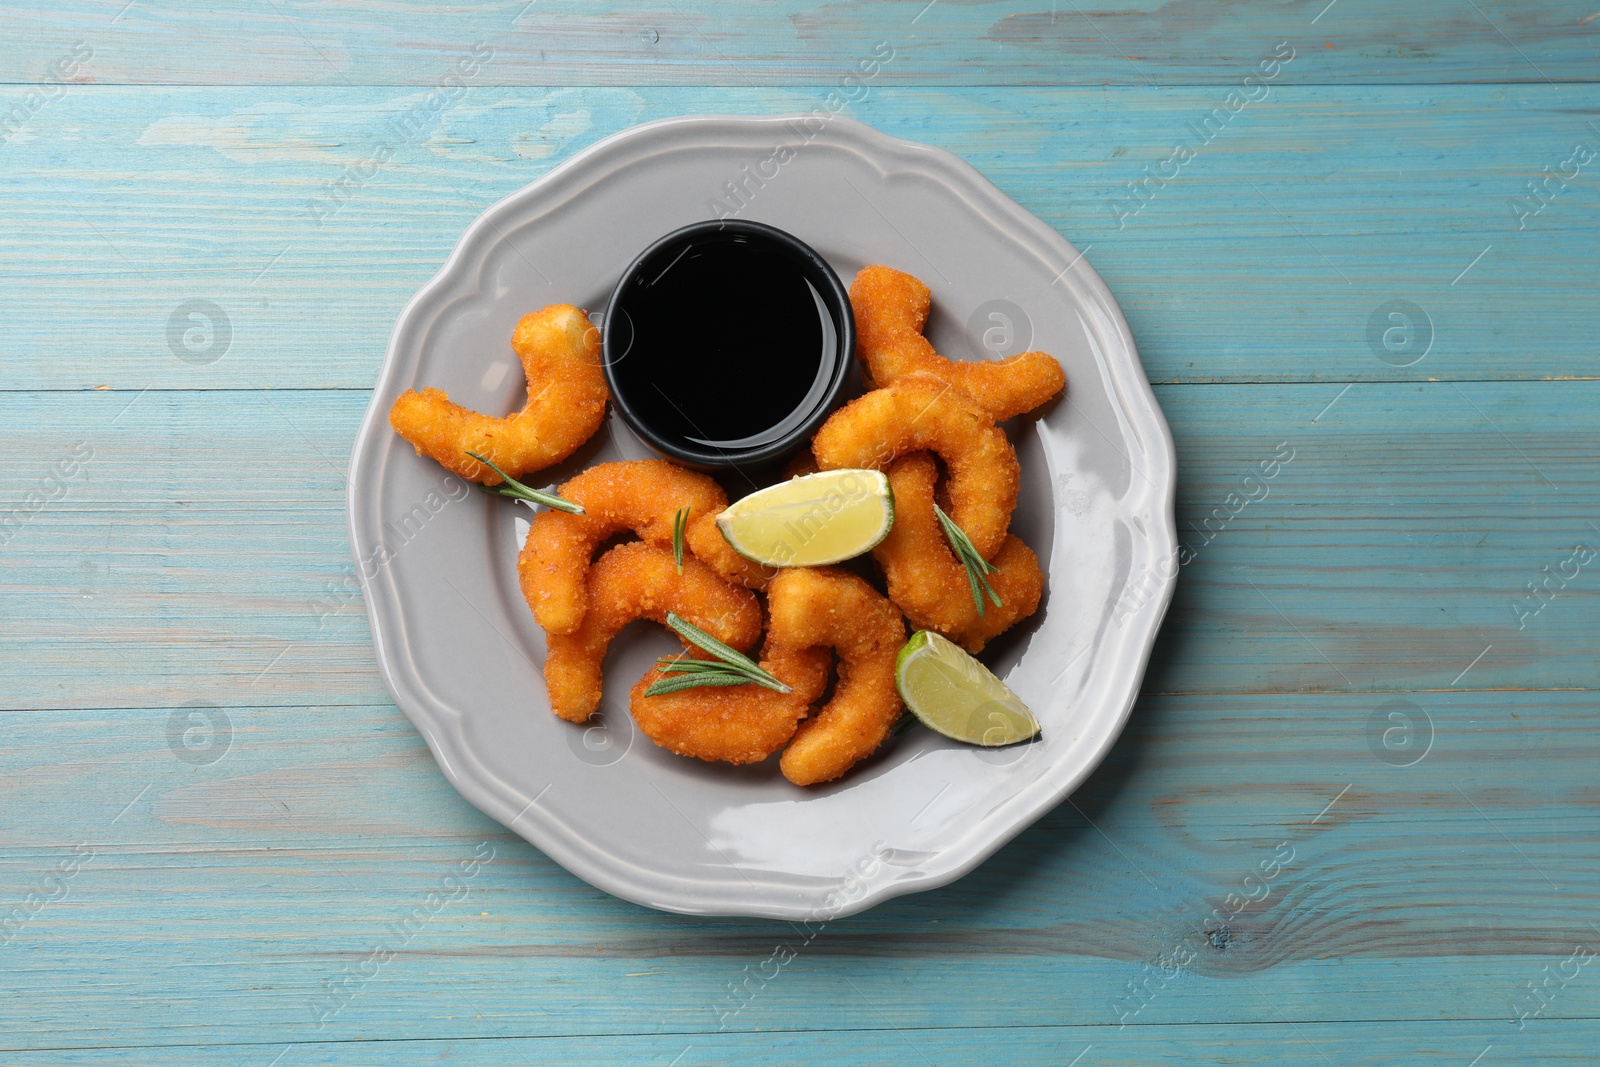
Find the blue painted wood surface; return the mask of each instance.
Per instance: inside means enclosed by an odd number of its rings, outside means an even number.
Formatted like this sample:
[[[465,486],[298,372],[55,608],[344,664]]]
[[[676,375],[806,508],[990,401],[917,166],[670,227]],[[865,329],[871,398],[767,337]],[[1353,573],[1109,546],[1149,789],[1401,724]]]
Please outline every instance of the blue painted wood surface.
[[[1600,754],[1600,471],[1597,466],[1600,174],[1600,17],[1575,3],[1033,3],[774,3],[178,6],[113,1],[9,7],[0,73],[0,325],[0,1062],[8,1064],[820,1063],[1593,1065],[1600,1038],[1600,804],[1594,770]],[[660,916],[595,892],[470,808],[452,791],[378,681],[343,530],[344,462],[395,314],[481,209],[605,134],[665,114],[809,110],[881,39],[896,50],[845,113],[959,153],[1081,247],[1122,301],[1179,446],[1179,521],[1192,552],[1128,732],[1082,790],[965,880],[833,924],[779,968],[773,950],[802,936],[788,924]],[[383,141],[385,125],[480,43],[493,50],[464,96],[318,226],[304,206]],[[1162,163],[1282,40],[1295,56],[1170,178]],[[399,945],[389,925],[475,855],[469,890]],[[1281,447],[1294,451],[1263,499],[1238,507],[1242,476]],[[1390,301],[1409,301],[1407,329],[1384,338]],[[396,951],[374,974],[360,968],[377,947]]]

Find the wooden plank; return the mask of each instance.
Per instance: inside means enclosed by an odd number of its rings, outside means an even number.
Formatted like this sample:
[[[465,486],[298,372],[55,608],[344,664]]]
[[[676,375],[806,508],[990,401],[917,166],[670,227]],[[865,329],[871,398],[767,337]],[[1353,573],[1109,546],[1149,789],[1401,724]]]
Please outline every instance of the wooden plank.
[[[1600,548],[1600,491],[1588,436],[1600,382],[1318,385],[1164,386],[1157,390],[1179,443],[1179,526],[1190,554],[1146,684],[1147,692],[1446,691],[1463,688],[1562,688],[1600,685],[1593,649],[1597,600],[1596,563],[1572,558],[1575,544]],[[198,698],[226,706],[383,703],[360,599],[352,591],[344,515],[344,462],[367,398],[348,391],[149,393],[0,393],[0,448],[12,459],[0,473],[0,500],[19,513],[0,574],[0,700],[9,708],[164,706]],[[28,492],[56,493],[46,476],[80,444],[94,453],[39,512],[27,512]],[[1274,456],[1287,457],[1271,479],[1257,480]]]
[[[393,707],[232,708],[198,737],[183,761],[170,722],[191,708],[1,713],[0,792],[8,816],[0,845],[0,900],[13,909],[0,990],[14,1008],[0,1025],[0,1048],[280,1043],[387,1036],[434,1040],[670,1033],[700,1047],[700,1036],[741,1032],[900,1029],[938,1041],[980,1040],[950,1028],[1056,1026],[1055,1040],[1103,1043],[1132,1057],[1179,1025],[1355,1023],[1375,1031],[1440,1018],[1474,1025],[1396,1027],[1398,1034],[1503,1034],[1502,1051],[1525,1062],[1557,1020],[1600,1018],[1600,981],[1587,964],[1537,1002],[1528,991],[1580,947],[1600,948],[1592,922],[1600,854],[1593,785],[1595,693],[1492,692],[1417,699],[1432,721],[1433,745],[1416,764],[1400,767],[1371,746],[1371,694],[1156,696],[1145,699],[1110,758],[1074,796],[961,882],[827,925],[813,936],[791,923],[687,919],[649,912],[584,886],[457,798]],[[1218,1028],[1200,1043],[1255,1040]],[[410,930],[393,925],[419,905],[426,911]],[[1517,1011],[1545,1007],[1519,1031]],[[30,907],[29,892],[56,897]]]
[[[1242,111],[1206,143],[1192,131],[1227,99],[1223,88],[878,89],[844,113],[959,153],[1087,252],[1126,310],[1152,380],[1170,382],[1541,379],[1600,376],[1589,258],[1600,231],[1590,163],[1575,163],[1574,146],[1600,151],[1600,88],[1530,85],[1489,93],[1470,87],[1283,87]],[[826,87],[728,91],[698,88],[472,89],[414,142],[389,144],[386,123],[426,95],[405,88],[144,89],[81,86],[46,102],[5,150],[0,190],[9,206],[0,252],[8,296],[1,389],[370,387],[397,313],[481,210],[602,136],[647,119],[698,111],[784,112],[812,108]],[[394,160],[357,182],[352,200],[317,226],[305,203],[385,144]],[[1569,162],[1581,175],[1532,199],[1526,186]],[[1171,172],[1178,142],[1198,150],[1170,182],[1146,177]],[[227,319],[226,338],[192,308],[207,300]],[[1414,321],[1389,319],[1384,308],[1397,299],[1415,305]],[[936,4],[927,15],[969,12],[971,6]],[[5,89],[0,106],[26,99],[22,89]]]
[[[1591,1022],[1549,1022],[1509,1040],[1499,1025],[1482,1023],[1292,1024],[1269,1022],[1251,1026],[1177,1026],[1116,1030],[1104,1027],[979,1028],[928,1032],[874,1031],[700,1035],[659,1035],[576,1039],[386,1040],[380,1043],[271,1043],[258,1050],[229,1045],[22,1053],[13,1059],[14,1067],[101,1067],[168,1067],[175,1050],[193,1067],[235,1066],[243,1054],[284,1052],[283,1062],[400,1067],[447,1062],[468,1062],[489,1067],[561,1064],[565,1067],[612,1067],[620,1063],[689,1067],[744,1062],[778,1062],[804,1067],[845,1063],[858,1067],[897,1067],[905,1063],[988,1063],[1001,1056],[1007,1064],[1044,1067],[1191,1067],[1197,1063],[1245,1067],[1325,1067],[1330,1063],[1401,1063],[1458,1067],[1482,1049],[1509,1049],[1527,1062],[1584,1067],[1593,1062]]]
[[[460,56],[485,55],[481,70],[468,75],[514,85],[712,84],[742,88],[811,81],[842,85],[880,40],[894,47],[894,60],[877,76],[886,82],[932,84],[1237,84],[1279,40],[1298,42],[1305,57],[1285,76],[1296,82],[1530,82],[1595,80],[1597,49],[1589,5],[1574,1],[1392,4],[1377,0],[1157,4],[1127,0],[1084,7],[1069,0],[1020,5],[992,0],[946,3],[913,0],[651,3],[504,0],[487,4],[365,6],[288,2],[261,7],[240,3],[171,6],[112,0],[93,0],[65,7],[36,0],[14,6],[1,76],[10,81],[36,81],[79,41],[93,54],[69,75],[112,84],[439,84]]]
[[[99,0],[12,19],[0,79],[33,82],[79,41],[92,50],[71,91],[0,89],[8,317],[0,338],[0,521],[69,459],[65,493],[0,537],[0,999],[0,1060],[22,1063],[730,1062],[1327,1063],[1591,1063],[1600,1005],[1595,969],[1533,989],[1599,943],[1594,568],[1572,546],[1600,544],[1591,411],[1596,379],[1593,169],[1517,210],[1519,193],[1600,136],[1592,87],[1596,67],[1593,13],[1573,3],[1380,6],[1376,0],[1018,11],[995,3],[618,5],[553,2],[431,11],[298,5],[203,12]],[[342,596],[344,460],[393,317],[479,210],[599,137],[650,117],[734,108],[763,113],[816,107],[879,39],[895,49],[844,113],[958,152],[1084,248],[1125,305],[1180,447],[1179,520],[1192,553],[1130,730],[1083,789],[966,880],[838,923],[810,942],[785,923],[692,921],[649,913],[588,888],[464,804],[378,684],[359,601]],[[493,48],[466,94],[321,228],[304,223],[303,203],[383,142],[385,120],[422,97],[480,40]],[[1140,183],[1280,39],[1297,50],[1277,78],[1169,181]],[[215,363],[184,361],[169,334],[173,314],[196,299],[222,307],[231,335]],[[1416,364],[1368,338],[1391,300],[1421,306],[1433,345]],[[393,926],[471,857],[489,855],[467,888],[402,943]],[[1287,848],[1263,900],[1231,910]],[[258,80],[279,88],[116,88]],[[1287,448],[1294,456],[1264,483],[1244,478]],[[1527,82],[1485,90],[1416,82]],[[771,975],[778,944],[799,951]]]

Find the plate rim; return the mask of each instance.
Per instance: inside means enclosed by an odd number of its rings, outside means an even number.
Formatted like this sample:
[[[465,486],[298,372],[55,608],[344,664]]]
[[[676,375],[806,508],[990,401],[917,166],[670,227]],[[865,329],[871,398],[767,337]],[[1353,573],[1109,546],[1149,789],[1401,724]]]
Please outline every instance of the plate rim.
[[[388,433],[387,410],[379,401],[398,373],[399,344],[423,306],[467,267],[466,258],[511,206],[536,194],[622,143],[675,128],[687,131],[731,126],[778,129],[814,117],[808,114],[738,115],[712,113],[673,116],[637,124],[602,138],[488,206],[468,225],[437,272],[412,295],[396,318],[367,408],[353,442],[347,480],[346,528],[365,602],[379,673],[392,699],[421,735],[451,786],[478,809],[535,846],[574,875],[614,896],[657,910],[700,916],[739,916],[797,920],[844,917],[905,894],[937,888],[965,876],[1077,789],[1108,755],[1130,716],[1177,582],[1176,448],[1119,303],[1080,251],[1051,226],[1009,197],[971,164],[948,150],[896,137],[844,115],[831,115],[821,136],[865,144],[876,152],[919,154],[962,184],[951,190],[969,203],[976,192],[1021,230],[1063,250],[1069,263],[1057,277],[1083,288],[1091,303],[1109,313],[1099,329],[1113,333],[1128,359],[1097,358],[1114,403],[1144,450],[1142,469],[1130,455],[1130,467],[1144,474],[1156,527],[1144,531],[1153,558],[1173,560],[1154,591],[1123,623],[1140,628],[1128,644],[1138,650],[1121,682],[1120,706],[1092,755],[1075,770],[1053,781],[1047,772],[1026,783],[1004,803],[1009,808],[1025,796],[1027,802],[974,843],[969,832],[938,853],[943,860],[959,845],[958,858],[931,870],[874,884],[858,897],[834,907],[766,898],[752,882],[754,892],[695,897],[692,891],[676,891],[671,884],[692,881],[663,871],[641,879],[636,864],[605,865],[557,820],[526,820],[533,801],[520,810],[496,788],[498,777],[481,766],[449,724],[458,715],[429,694],[425,683],[402,672],[404,625],[379,579],[392,572],[382,565],[370,580],[365,572],[365,536],[358,526],[380,435]]]

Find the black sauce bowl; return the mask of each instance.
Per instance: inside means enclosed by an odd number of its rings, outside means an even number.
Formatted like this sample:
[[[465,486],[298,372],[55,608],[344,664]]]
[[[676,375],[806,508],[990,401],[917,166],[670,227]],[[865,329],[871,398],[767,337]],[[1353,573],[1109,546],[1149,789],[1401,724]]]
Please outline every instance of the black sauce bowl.
[[[803,446],[836,406],[847,384],[854,357],[855,327],[847,291],[828,263],[802,240],[774,226],[743,220],[712,220],[681,227],[652,242],[624,271],[606,307],[601,357],[611,398],[622,418],[641,439],[664,456],[696,469],[713,470],[776,463]],[[760,323],[765,295],[781,308],[799,309],[808,289],[815,306],[795,312],[802,329],[780,338]],[[764,264],[771,272],[723,277],[725,292],[711,291],[696,281],[715,260]],[[813,327],[821,354],[815,373],[808,378],[810,359],[797,350],[778,360],[788,335],[806,337],[794,347],[808,350]],[[793,395],[795,406],[760,429],[764,401],[781,406]],[[658,324],[679,313],[704,328],[664,332]],[[734,428],[725,433],[716,426],[719,411]],[[689,289],[688,304],[666,297]],[[677,271],[668,287],[657,288],[670,271]],[[776,281],[769,294],[759,287],[768,278]],[[781,379],[787,388],[780,392],[773,383]],[[634,313],[647,323],[635,327]]]

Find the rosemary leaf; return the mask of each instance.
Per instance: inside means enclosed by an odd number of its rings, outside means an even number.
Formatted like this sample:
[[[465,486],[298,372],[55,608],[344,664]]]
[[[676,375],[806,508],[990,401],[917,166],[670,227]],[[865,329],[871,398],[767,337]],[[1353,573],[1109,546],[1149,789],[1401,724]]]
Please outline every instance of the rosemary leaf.
[[[673,554],[677,573],[682,575],[684,567],[684,536],[690,509],[686,506],[675,512],[673,528]]]
[[[787,692],[787,688],[778,689],[782,685],[758,668],[752,670],[718,660],[704,660],[681,656],[658,658],[657,669],[662,676],[646,690],[646,695],[653,695],[701,686],[728,686],[748,684],[757,684]]]
[[[985,577],[978,575],[979,580],[994,606],[998,607],[1002,606],[1003,601]]]
[[[666,620],[668,626],[688,643],[717,658],[720,667],[712,661],[677,658],[671,667],[662,669],[687,677],[711,678],[724,674],[736,674],[742,676],[743,680],[783,693],[793,692],[791,688],[760,667],[757,663],[672,612],[668,612]],[[710,683],[720,685],[743,684],[736,681]]]
[[[720,661],[705,660],[674,656],[675,657],[661,657],[657,662],[657,667],[667,673],[724,673],[731,671],[745,673],[738,668]]]
[[[690,688],[707,687],[719,687],[750,684],[751,679],[735,674],[726,674],[713,676],[697,674],[676,674],[659,678],[646,689],[644,696],[664,695]]]
[[[971,560],[973,565],[983,573],[991,573],[998,569],[979,554],[968,536],[936,503],[934,508],[939,521],[956,554],[966,560]]]
[[[984,599],[979,584],[979,575],[963,558],[964,571],[969,584],[970,592],[979,616],[983,617],[986,609]]]
[[[489,459],[467,450],[468,456],[487,466],[502,478],[504,484],[497,486],[479,486],[480,491],[541,504],[552,509],[574,514],[585,514],[582,506],[552,493],[534,489],[509,476]]]
[[[717,661],[710,661],[675,658],[665,658],[657,663],[661,674],[708,679],[704,684],[718,685],[755,684],[781,692],[790,692],[788,687],[758,668],[753,671]]]
[[[666,617],[667,625],[684,640],[721,661],[753,671],[760,671],[760,667],[746,656],[702,630],[675,613],[669,611]]]
[[[995,607],[1002,606],[1002,600],[985,577],[999,569],[982,557],[966,534],[936,503],[934,509],[941,527],[951,545],[953,551],[965,569],[976,610],[981,618],[985,613],[985,593]]]

